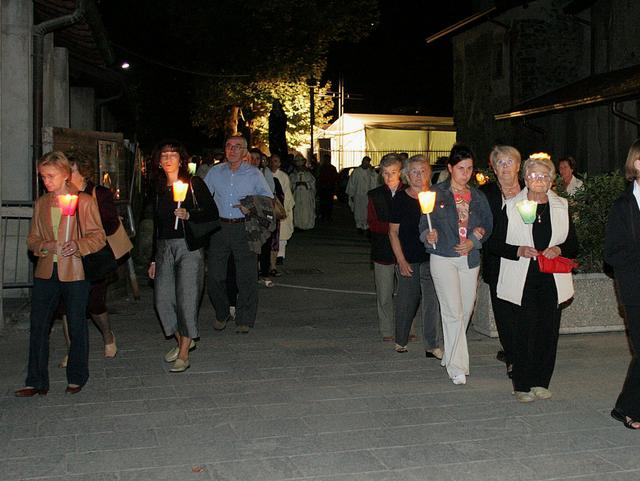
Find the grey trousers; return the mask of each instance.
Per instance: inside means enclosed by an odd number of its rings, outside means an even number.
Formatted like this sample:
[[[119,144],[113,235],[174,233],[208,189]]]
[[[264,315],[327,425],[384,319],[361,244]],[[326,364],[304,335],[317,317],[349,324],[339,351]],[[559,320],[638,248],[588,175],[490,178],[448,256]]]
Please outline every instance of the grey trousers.
[[[374,277],[376,290],[378,319],[380,334],[384,337],[390,337],[394,335],[395,330],[393,306],[393,296],[395,285],[395,267],[392,263],[391,265],[381,264],[374,262]]]
[[[247,234],[243,223],[231,224],[222,223],[221,228],[211,236],[208,253],[207,290],[218,320],[223,321],[227,320],[230,315],[226,283],[228,258],[232,252],[236,270],[236,280],[238,291],[236,307],[236,324],[254,326],[257,314],[258,298],[258,288],[257,255],[249,249]]]
[[[439,305],[430,271],[430,266],[428,262],[410,264],[413,271],[412,277],[405,277],[397,273],[398,284],[397,295],[395,299],[395,313],[396,331],[395,342],[403,347],[407,345],[412,322],[420,306],[423,331],[423,341],[425,350],[430,350],[442,346],[442,328]]]
[[[154,284],[154,303],[164,331],[166,336],[172,336],[177,332],[186,337],[195,338],[199,337],[197,324],[198,310],[204,283],[204,260],[202,250],[189,251],[184,239],[162,239],[157,242],[156,263],[156,274]]]

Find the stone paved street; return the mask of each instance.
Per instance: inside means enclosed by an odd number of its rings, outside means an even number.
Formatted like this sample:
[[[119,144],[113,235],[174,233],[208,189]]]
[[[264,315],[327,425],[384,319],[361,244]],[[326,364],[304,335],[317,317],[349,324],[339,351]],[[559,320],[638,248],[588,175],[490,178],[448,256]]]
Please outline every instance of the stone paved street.
[[[630,357],[624,333],[561,336],[553,385],[554,399],[523,405],[514,401],[504,365],[495,360],[498,342],[470,331],[471,375],[466,386],[454,386],[436,360],[425,358],[420,343],[411,343],[407,354],[398,354],[379,340],[367,239],[357,235],[343,206],[339,208],[336,224],[294,234],[282,276],[276,279],[276,288],[260,288],[260,307],[256,328],[248,335],[236,334],[232,326],[220,333],[212,329],[213,312],[209,300],[204,298],[200,318],[201,338],[191,358],[192,367],[184,374],[170,374],[162,355],[175,344],[164,339],[152,306],[152,290],[146,286],[139,301],[111,295],[112,319],[120,350],[116,360],[102,359],[99,332],[91,325],[91,380],[79,395],[64,395],[64,372],[56,366],[64,351],[61,329],[57,324],[52,331],[51,390],[48,396],[18,400],[12,392],[24,383],[28,332],[11,326],[0,335],[0,480],[82,481],[327,480],[343,481],[430,480],[570,480],[627,481],[640,480],[640,434],[626,429],[608,416],[625,375]]]

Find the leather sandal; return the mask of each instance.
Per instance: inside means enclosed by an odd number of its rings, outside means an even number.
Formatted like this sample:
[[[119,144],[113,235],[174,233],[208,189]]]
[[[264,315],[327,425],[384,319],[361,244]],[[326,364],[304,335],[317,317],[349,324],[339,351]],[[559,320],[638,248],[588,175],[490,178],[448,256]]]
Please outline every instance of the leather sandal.
[[[615,407],[610,413],[612,417],[616,420],[622,422],[625,427],[629,429],[636,430],[640,429],[640,421],[636,421],[627,416],[621,412]],[[635,424],[638,426],[634,427],[634,425]]]

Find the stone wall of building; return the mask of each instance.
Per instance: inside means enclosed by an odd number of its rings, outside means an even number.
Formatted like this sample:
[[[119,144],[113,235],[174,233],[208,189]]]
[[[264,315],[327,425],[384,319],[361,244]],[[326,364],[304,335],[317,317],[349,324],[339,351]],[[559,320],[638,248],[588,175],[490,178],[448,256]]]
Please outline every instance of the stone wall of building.
[[[493,115],[507,111],[523,102],[587,77],[593,73],[605,72],[640,63],[640,34],[633,23],[640,15],[640,3],[627,0],[601,0],[577,16],[566,15],[561,11],[567,2],[559,0],[540,0],[523,7],[514,8],[492,21],[487,21],[454,37],[454,117],[460,138],[474,146],[483,164],[493,143],[506,143],[516,146],[525,156],[535,151],[547,151],[555,158],[571,154],[578,160],[578,171],[593,173],[610,170],[619,166],[628,146],[640,134],[637,127],[614,116],[608,106],[592,107],[511,120],[494,121]],[[621,107],[629,115],[638,116],[638,102],[625,102]]]

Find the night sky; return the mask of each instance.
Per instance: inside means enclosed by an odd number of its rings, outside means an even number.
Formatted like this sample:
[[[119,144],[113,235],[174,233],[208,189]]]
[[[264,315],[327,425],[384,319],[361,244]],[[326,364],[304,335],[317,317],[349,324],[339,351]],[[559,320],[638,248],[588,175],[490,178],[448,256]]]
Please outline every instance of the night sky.
[[[381,0],[381,22],[369,38],[357,44],[337,44],[330,50],[327,77],[337,89],[339,71],[343,71],[346,92],[363,95],[364,101],[347,101],[345,111],[356,113],[375,113],[388,114],[397,113],[431,115],[452,115],[452,56],[450,39],[443,38],[427,46],[425,39],[430,35],[468,16],[470,9],[470,1],[434,2],[403,0]]]
[[[418,0],[380,0],[380,18],[369,37],[357,43],[344,42],[331,44],[327,58],[327,67],[322,80],[332,82],[333,90],[337,90],[339,73],[344,74],[346,93],[358,95],[363,100],[347,100],[345,112],[396,114],[452,115],[452,59],[450,39],[446,38],[427,46],[425,38],[469,15],[470,0],[437,3]],[[179,137],[191,144],[206,144],[212,142],[190,125],[190,111],[193,94],[190,84],[193,76],[179,71],[182,66],[193,70],[208,69],[201,61],[207,56],[208,42],[198,43],[197,28],[207,28],[206,19],[199,18],[196,9],[189,20],[188,2],[164,2],[171,7],[149,9],[148,2],[109,0],[100,3],[100,11],[118,59],[127,59],[132,65],[132,70],[124,74],[137,81],[131,85],[138,91],[158,99],[158,111],[142,113],[137,129],[142,139],[169,136]],[[178,28],[183,42],[167,41],[169,28],[173,34]],[[215,36],[237,35],[236,31],[224,31],[217,25]],[[162,67],[155,61],[179,68],[175,70]],[[244,46],[238,41],[238,55]],[[258,22],[257,18],[248,18],[247,22]]]

